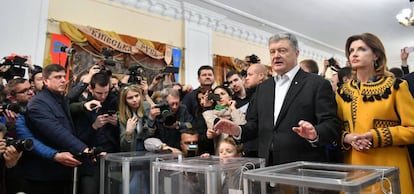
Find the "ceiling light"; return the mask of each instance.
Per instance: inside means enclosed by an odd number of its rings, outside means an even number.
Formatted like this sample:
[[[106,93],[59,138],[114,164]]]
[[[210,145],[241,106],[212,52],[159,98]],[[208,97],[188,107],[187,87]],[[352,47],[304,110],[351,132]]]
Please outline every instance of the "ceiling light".
[[[401,10],[401,12],[400,13],[396,15],[396,17],[399,23],[404,26],[414,26],[414,18],[412,10],[408,8]]]

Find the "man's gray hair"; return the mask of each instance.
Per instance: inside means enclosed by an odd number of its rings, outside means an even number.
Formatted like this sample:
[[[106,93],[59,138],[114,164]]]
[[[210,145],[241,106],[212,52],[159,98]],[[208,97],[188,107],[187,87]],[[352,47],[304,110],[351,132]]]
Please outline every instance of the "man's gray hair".
[[[180,97],[180,92],[178,90],[171,88],[165,88],[162,90],[161,91],[160,95],[165,101],[167,97],[169,95],[176,97]]]
[[[290,33],[285,32],[283,33],[279,33],[274,35],[270,37],[268,42],[270,46],[270,42],[271,43],[277,42],[281,40],[289,40],[289,41],[291,45],[295,50],[299,50],[298,43],[298,41],[295,35]]]

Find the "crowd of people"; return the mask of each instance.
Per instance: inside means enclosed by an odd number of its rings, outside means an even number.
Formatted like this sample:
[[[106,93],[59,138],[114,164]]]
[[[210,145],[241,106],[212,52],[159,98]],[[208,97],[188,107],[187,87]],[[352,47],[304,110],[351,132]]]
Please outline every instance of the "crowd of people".
[[[280,33],[269,38],[269,47],[271,71],[256,58],[242,72],[232,71],[226,73],[226,84],[215,86],[215,70],[210,66],[201,66],[197,73],[200,86],[195,89],[176,83],[156,91],[162,77],[146,80],[125,78],[119,79],[97,64],[92,65],[87,72],[77,77],[77,82],[68,91],[65,68],[52,63],[44,68],[30,68],[30,80],[15,78],[8,80],[3,90],[2,123],[0,127],[0,153],[2,153],[3,170],[2,193],[24,192],[28,194],[71,193],[73,188],[73,168],[78,170],[78,194],[98,194],[100,177],[99,162],[106,153],[165,150],[186,156],[203,156],[218,155],[222,157],[264,157],[268,166],[297,161],[307,161],[400,167],[401,193],[414,193],[414,170],[410,152],[414,143],[414,97],[414,81],[408,71],[407,59],[409,54],[402,50],[401,55],[405,77],[388,72],[385,50],[379,38],[369,33],[354,35],[347,39],[345,49],[349,64],[341,69],[335,60],[325,60],[321,77],[316,61],[304,60],[298,63],[299,52],[298,41],[294,34]],[[15,142],[5,137],[28,141],[29,148],[20,150]],[[329,81],[323,77],[329,66],[337,71]],[[137,193],[137,185],[131,184],[130,193]]]

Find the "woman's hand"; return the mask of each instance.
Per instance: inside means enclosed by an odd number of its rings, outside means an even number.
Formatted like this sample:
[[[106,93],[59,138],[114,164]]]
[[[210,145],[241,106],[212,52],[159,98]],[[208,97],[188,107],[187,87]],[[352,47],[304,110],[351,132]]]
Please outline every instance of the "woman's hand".
[[[127,133],[131,133],[136,129],[137,125],[138,118],[135,116],[131,118],[130,117],[127,121],[126,130]]]
[[[356,134],[352,133],[348,134],[344,137],[344,142],[351,145],[356,151],[361,151],[368,150],[371,148],[372,144],[372,133],[370,132],[368,132],[364,134]]]
[[[216,131],[210,128],[211,129],[207,129],[206,134],[206,135],[208,139],[212,139],[218,136],[220,134],[216,133]]]
[[[233,111],[237,109],[236,107],[236,103],[237,104],[235,100],[230,100],[229,103],[229,108]]]

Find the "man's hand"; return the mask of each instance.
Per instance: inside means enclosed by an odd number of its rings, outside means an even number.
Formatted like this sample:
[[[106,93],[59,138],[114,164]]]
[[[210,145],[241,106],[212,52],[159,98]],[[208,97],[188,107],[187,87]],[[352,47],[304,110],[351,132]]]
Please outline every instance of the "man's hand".
[[[179,149],[172,147],[168,146],[165,146],[164,150],[169,150],[173,152],[171,153],[178,154],[182,154],[182,153]]]
[[[117,126],[118,124],[118,118],[116,114],[112,114],[107,116],[107,120],[108,122],[106,123],[112,124],[110,125]]]
[[[96,110],[102,107],[102,106],[100,102],[100,101],[95,100],[91,100],[89,101],[84,104],[84,108],[89,111]]]
[[[9,126],[15,126],[18,116],[16,112],[6,109],[3,110],[3,111],[6,122],[6,125]]]
[[[149,117],[151,120],[155,120],[156,117],[161,114],[161,112],[160,108],[156,108],[156,105],[151,105],[150,113]]]
[[[111,120],[109,119],[110,115],[108,114],[101,114],[103,115],[98,115],[95,120],[96,121],[92,124],[92,128],[97,129],[101,128],[102,127]]]
[[[5,164],[7,168],[11,168],[15,166],[17,163],[19,159],[22,155],[22,152],[18,152],[13,145],[9,145],[11,146],[7,146],[5,152],[4,151],[3,155],[5,162]]]
[[[76,160],[70,152],[59,152],[61,153],[57,153],[54,157],[54,160],[59,163],[65,166],[71,167],[75,167],[80,165],[81,163],[80,161]]]
[[[300,136],[306,139],[311,140],[315,140],[318,136],[317,132],[314,126],[310,123],[306,121],[302,120],[300,120],[298,124],[300,126],[296,127],[293,127],[292,130],[298,134]]]
[[[224,133],[235,136],[240,136],[240,130],[239,126],[231,121],[230,121],[226,119],[220,119],[215,125],[213,128],[216,133],[221,134],[219,133]]]
[[[206,134],[206,135],[208,139],[212,139],[218,136],[220,134],[216,133],[216,131],[212,129],[207,129]]]
[[[0,154],[3,154],[6,150],[6,140],[4,139],[0,139]]]

